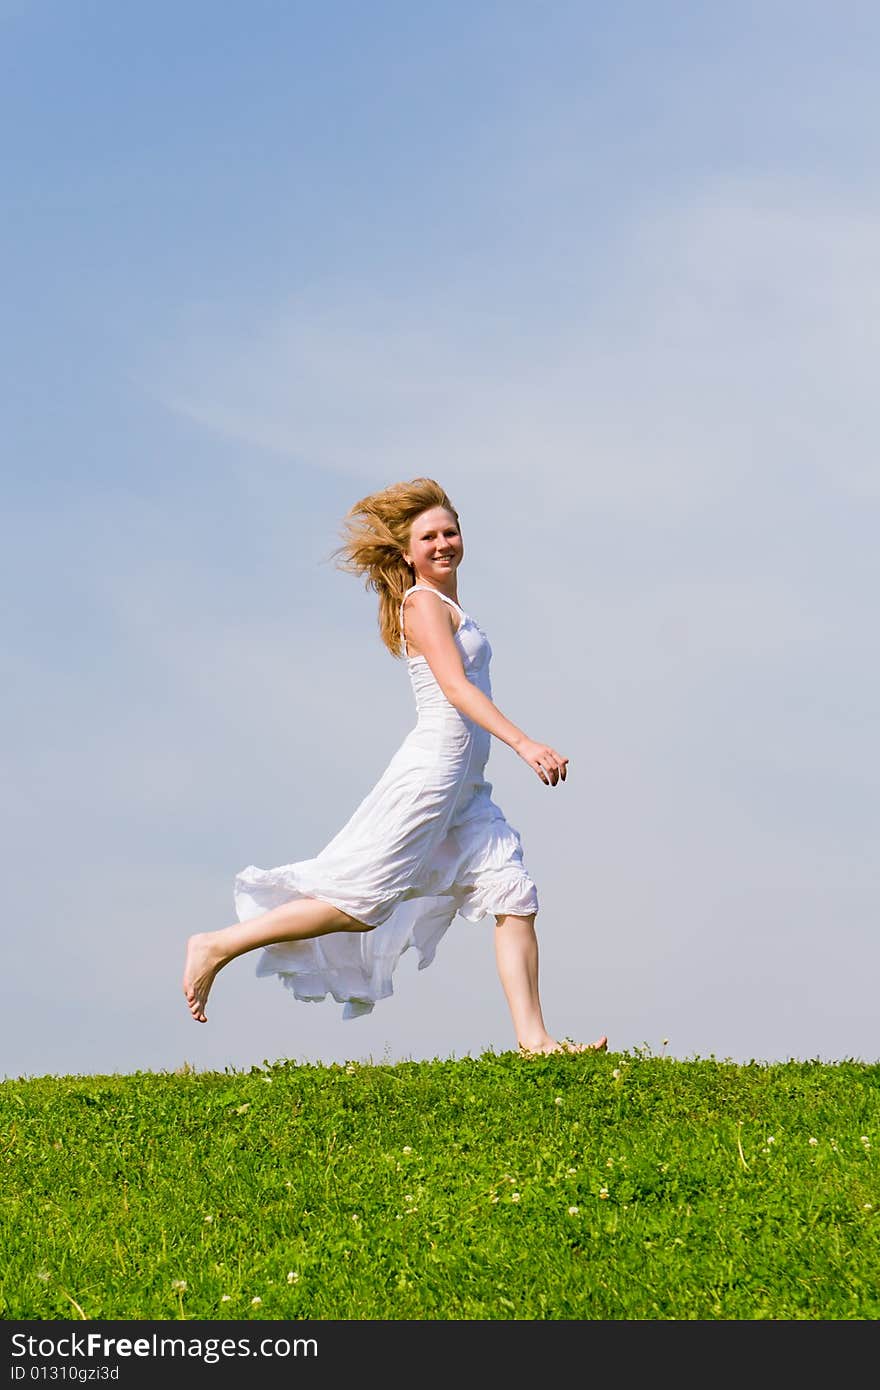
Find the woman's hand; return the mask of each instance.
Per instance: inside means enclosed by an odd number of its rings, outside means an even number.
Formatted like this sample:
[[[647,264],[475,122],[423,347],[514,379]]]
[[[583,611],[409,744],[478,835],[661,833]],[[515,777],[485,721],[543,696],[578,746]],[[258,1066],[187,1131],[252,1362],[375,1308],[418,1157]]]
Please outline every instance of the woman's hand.
[[[516,749],[517,753],[530,765],[545,784],[555,786],[561,780],[566,780],[568,759],[551,747],[527,738]]]

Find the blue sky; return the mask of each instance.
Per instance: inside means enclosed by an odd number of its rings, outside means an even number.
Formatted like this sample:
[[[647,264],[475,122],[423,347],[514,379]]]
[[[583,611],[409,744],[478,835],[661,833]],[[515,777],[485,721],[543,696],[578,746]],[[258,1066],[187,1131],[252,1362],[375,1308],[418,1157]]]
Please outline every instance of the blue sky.
[[[876,1058],[878,755],[877,522],[880,482],[875,376],[878,346],[878,11],[873,4],[531,4],[61,3],[0,0],[4,430],[5,750],[2,805],[8,893],[0,1057],[3,1075],[242,1067],[268,1060],[457,1056],[514,1045],[492,955],[491,925],[456,920],[427,972],[403,958],[394,995],[366,1019],[343,1022],[336,1004],[300,1005],[244,957],[217,979],[206,1027],[192,1024],[179,991],[185,935],[231,921],[234,872],[313,856],[366,794],[413,721],[407,673],[378,643],[373,598],[329,562],[344,511],[365,492],[419,473],[439,478],[460,510],[466,547],[458,594],[492,638],[495,700],[514,721],[571,757],[568,783],[548,793],[507,747],[495,745],[488,772],[540,889],[543,1002],[553,1031],[682,1056]]]

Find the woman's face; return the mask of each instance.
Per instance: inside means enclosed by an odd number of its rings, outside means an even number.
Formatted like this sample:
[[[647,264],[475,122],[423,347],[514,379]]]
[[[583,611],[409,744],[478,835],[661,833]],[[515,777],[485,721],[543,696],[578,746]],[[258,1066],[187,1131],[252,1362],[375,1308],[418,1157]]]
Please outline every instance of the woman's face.
[[[409,547],[404,553],[404,560],[413,566],[417,581],[424,582],[436,587],[445,587],[447,581],[454,576],[463,556],[463,541],[454,515],[445,508],[438,506],[428,509],[415,518],[411,526]]]

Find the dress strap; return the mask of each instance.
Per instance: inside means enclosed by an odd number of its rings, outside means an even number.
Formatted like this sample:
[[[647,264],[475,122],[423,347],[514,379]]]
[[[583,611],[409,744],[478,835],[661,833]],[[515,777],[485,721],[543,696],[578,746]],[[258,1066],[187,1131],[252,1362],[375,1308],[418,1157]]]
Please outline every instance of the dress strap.
[[[464,610],[452,599],[427,585],[421,584],[417,584],[410,587],[403,596],[400,606],[400,622],[401,634],[403,634],[403,609],[406,598],[413,592],[417,590],[422,590],[434,593],[436,596],[457,609],[460,614],[464,617]]]

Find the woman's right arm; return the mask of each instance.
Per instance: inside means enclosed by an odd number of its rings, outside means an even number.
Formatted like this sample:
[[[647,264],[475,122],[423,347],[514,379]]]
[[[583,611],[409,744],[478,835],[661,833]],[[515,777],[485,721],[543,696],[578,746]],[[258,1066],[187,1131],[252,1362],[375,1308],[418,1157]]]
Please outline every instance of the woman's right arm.
[[[455,642],[444,601],[419,590],[407,599],[405,609],[407,630],[428,663],[444,695],[459,712],[511,747],[536,773],[546,785],[555,785],[566,778],[568,760],[550,746],[531,739],[499,710],[493,701],[467,679],[459,649]]]

